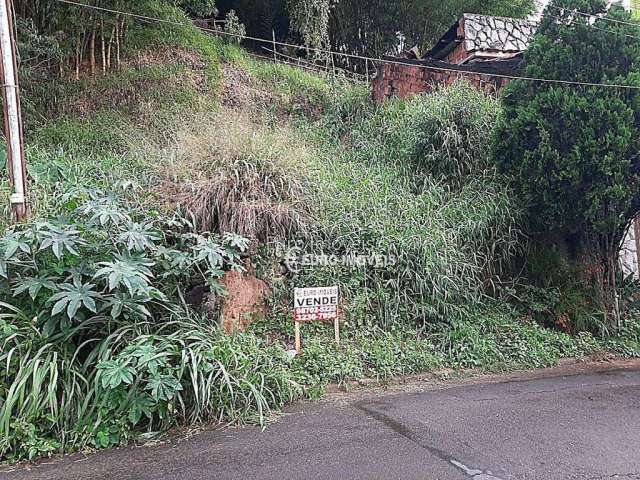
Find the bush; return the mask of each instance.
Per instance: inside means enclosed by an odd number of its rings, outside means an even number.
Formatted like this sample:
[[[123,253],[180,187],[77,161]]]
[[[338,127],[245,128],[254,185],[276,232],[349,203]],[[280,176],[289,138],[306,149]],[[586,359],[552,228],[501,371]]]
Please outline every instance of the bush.
[[[550,237],[567,246],[569,260],[591,275],[591,286],[598,309],[613,314],[609,326],[619,323],[620,313],[617,309],[616,287],[620,282],[618,255],[627,226],[640,210],[640,162],[636,153],[640,146],[638,89],[585,87],[519,80],[511,83],[504,91],[504,108],[495,133],[495,159],[500,169],[512,177],[514,187],[527,206],[531,232],[543,241]],[[640,59],[640,28],[631,22],[631,16],[620,7],[609,8],[600,0],[554,0],[548,9],[553,15],[544,15],[536,36],[525,55],[526,76],[556,79],[572,79],[599,84],[640,85],[635,65]],[[616,35],[599,27],[616,25]],[[573,15],[575,7],[589,15]],[[557,12],[562,16],[559,22]]]
[[[230,10],[227,14],[225,18],[226,22],[224,26],[224,30],[228,35],[227,39],[230,43],[234,43],[239,44],[246,35],[246,30],[244,25],[240,21],[234,10]]]
[[[142,220],[140,213],[125,209],[116,198],[81,189],[69,191],[61,200],[67,208],[67,215],[56,219],[40,220],[7,232],[0,239],[0,276],[7,280],[0,288],[0,293],[33,317],[38,319],[38,328],[48,335],[69,328],[72,323],[94,317],[147,319],[167,310],[179,297],[180,286],[199,281],[208,282],[214,291],[219,290],[216,281],[227,268],[238,268],[239,256],[249,245],[244,238],[228,234],[222,239],[188,232],[190,224],[178,217],[153,221]]]
[[[30,458],[55,451],[68,451],[88,445],[103,447],[121,444],[140,431],[155,432],[179,422],[252,419],[263,421],[267,412],[296,396],[300,389],[286,371],[286,357],[281,349],[264,347],[253,336],[225,338],[209,320],[194,318],[181,300],[183,289],[194,283],[207,283],[215,294],[222,291],[217,281],[226,269],[239,268],[240,255],[249,245],[244,238],[229,234],[222,237],[191,233],[191,224],[178,216],[172,218],[143,216],[140,211],[121,204],[117,198],[78,188],[61,197],[61,217],[40,219],[7,231],[0,240],[0,301],[0,457],[9,459]]]
[[[178,153],[179,161],[166,174],[171,183],[168,187],[173,195],[172,200],[190,212],[201,229],[219,232],[232,231],[249,238],[266,243],[302,235],[307,230],[308,208],[303,183],[300,179],[300,169],[309,154],[304,144],[295,144],[289,136],[291,132],[286,129],[275,130],[257,125],[249,118],[229,112],[216,118],[226,123],[227,134],[220,136],[217,124],[207,134],[195,138],[190,135],[182,140]]]
[[[195,16],[200,17],[207,17],[217,14],[217,9],[215,4],[215,0],[179,0],[178,5],[182,8],[188,13]]]
[[[476,175],[492,169],[489,132],[493,129],[500,108],[498,102],[462,81],[448,88],[444,88],[432,94],[413,97],[407,100],[387,101],[369,118],[356,127],[356,133],[353,138],[354,146],[360,149],[360,157],[370,161],[380,161],[394,164],[401,168],[419,169],[418,179],[430,176],[454,185],[461,183],[470,174]]]
[[[44,336],[29,318],[14,307],[3,304],[5,313],[0,315],[0,342],[3,346],[0,358],[3,368],[0,379],[0,460],[30,459],[56,452],[67,452],[86,447],[104,448],[121,445],[136,437],[150,438],[177,424],[192,424],[197,422],[248,421],[264,422],[269,413],[300,395],[302,390],[288,370],[288,358],[282,348],[265,346],[256,337],[245,335],[228,337],[207,321],[196,318],[171,320],[160,326],[147,322],[125,323],[102,338],[95,335],[96,320],[86,320],[60,334]]]
[[[538,368],[552,366],[560,359],[566,357],[582,357],[601,350],[601,345],[588,333],[574,338],[565,333],[549,330],[534,322],[518,319],[516,313],[496,304],[487,309],[477,311],[466,321],[449,328],[438,328],[433,333],[435,350],[444,355],[447,364],[456,367],[474,367],[490,370],[499,370],[519,368]]]

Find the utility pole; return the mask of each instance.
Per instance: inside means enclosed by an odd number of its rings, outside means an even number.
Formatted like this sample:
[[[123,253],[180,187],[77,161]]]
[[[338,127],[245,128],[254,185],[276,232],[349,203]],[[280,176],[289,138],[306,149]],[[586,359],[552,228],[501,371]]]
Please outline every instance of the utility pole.
[[[24,148],[23,129],[19,94],[16,46],[14,28],[14,14],[12,0],[0,0],[0,52],[1,56],[0,73],[2,84],[4,119],[4,129],[7,146],[7,162],[9,169],[9,176],[12,188],[11,203],[13,212],[16,220],[21,221],[25,220],[28,214],[26,194],[26,165]]]

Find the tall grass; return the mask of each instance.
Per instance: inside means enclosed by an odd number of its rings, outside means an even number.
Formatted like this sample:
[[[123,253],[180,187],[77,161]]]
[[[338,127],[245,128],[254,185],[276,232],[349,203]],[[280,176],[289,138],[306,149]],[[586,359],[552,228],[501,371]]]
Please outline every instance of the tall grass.
[[[171,201],[181,205],[194,216],[200,228],[211,231],[224,232],[231,231],[266,243],[276,239],[285,239],[304,234],[308,221],[308,205],[302,179],[302,169],[311,154],[303,143],[295,143],[292,139],[293,133],[286,127],[276,129],[257,124],[250,117],[231,110],[226,109],[214,116],[203,116],[200,120],[200,130],[195,134],[190,130],[179,132],[174,147],[155,153],[161,158],[172,158],[159,169],[166,180],[164,190],[169,192]],[[220,134],[219,127],[222,123],[225,127],[225,134]]]
[[[351,112],[351,128],[342,128],[344,135],[339,144],[332,128],[326,128],[319,141],[325,153],[314,158],[310,190],[316,227],[306,248],[309,253],[389,253],[397,256],[397,263],[387,268],[364,267],[358,269],[335,267],[303,272],[301,282],[338,283],[353,301],[349,310],[360,312],[386,326],[399,322],[462,321],[476,306],[481,305],[502,271],[517,252],[522,239],[519,228],[520,209],[489,162],[489,130],[498,111],[497,103],[464,83],[432,94],[388,102],[379,107],[355,108],[349,104],[344,111]]]

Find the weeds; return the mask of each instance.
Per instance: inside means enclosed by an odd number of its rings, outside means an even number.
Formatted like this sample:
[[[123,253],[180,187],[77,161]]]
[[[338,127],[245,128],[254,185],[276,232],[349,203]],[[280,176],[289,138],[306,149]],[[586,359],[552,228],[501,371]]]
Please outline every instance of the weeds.
[[[227,337],[205,320],[180,314],[181,320],[171,320],[159,328],[147,323],[133,323],[119,327],[102,339],[87,336],[86,331],[93,328],[89,319],[66,333],[44,338],[38,330],[14,321],[22,314],[12,308],[12,333],[8,335],[6,325],[1,339],[5,345],[0,360],[6,372],[1,384],[8,387],[0,390],[2,405],[0,412],[0,458],[12,460],[28,458],[87,447],[103,448],[121,445],[142,434],[148,438],[178,423],[253,421],[263,423],[274,409],[278,409],[301,394],[302,389],[288,370],[288,358],[281,348],[264,346],[256,337],[246,336]]]
[[[286,129],[276,131],[256,125],[248,118],[230,111],[213,118],[203,118],[203,128],[211,128],[204,135],[202,131],[196,136],[186,132],[180,136],[174,164],[167,167],[165,176],[173,177],[175,186],[169,186],[169,190],[178,190],[172,199],[191,212],[201,229],[222,232],[232,231],[266,243],[275,239],[285,239],[304,234],[307,229],[308,209],[301,178],[301,171],[309,153],[303,145],[293,144],[289,137],[290,132]],[[216,131],[218,122],[226,123],[226,133],[222,136]]]
[[[601,341],[587,333],[575,337],[543,328],[522,312],[499,306],[490,298],[523,242],[520,230],[520,209],[487,160],[489,131],[499,104],[462,84],[421,97],[374,107],[365,88],[304,73],[297,69],[251,61],[238,47],[210,39],[190,26],[160,30],[137,25],[130,53],[143,51],[117,75],[51,90],[52,97],[71,98],[82,119],[69,116],[53,121],[41,111],[28,138],[35,222],[5,232],[0,238],[0,453],[2,460],[29,458],[88,447],[103,448],[123,444],[133,438],[151,438],[174,425],[208,422],[265,422],[272,411],[301,396],[319,397],[328,383],[371,378],[379,380],[444,367],[498,370],[551,365],[563,356],[585,356],[605,348],[627,355],[639,354],[637,323],[628,321],[624,338]],[[243,236],[261,240],[253,260],[273,274],[272,240],[288,243],[303,238],[299,254],[391,254],[396,260],[385,265],[337,266],[303,271],[276,278],[273,317],[253,326],[253,333],[223,337],[213,319],[202,317],[182,305],[183,288],[206,281],[218,293],[217,278],[230,268],[239,268],[239,255],[248,248]],[[336,346],[322,325],[305,326],[304,353],[291,360],[283,348],[292,342],[292,324],[282,312],[289,309],[292,285],[340,284],[346,303],[342,346]],[[269,90],[255,113],[254,98],[211,114],[221,57],[240,65],[260,88]],[[91,191],[96,188],[121,193],[127,202]],[[184,21],[170,6],[155,13]],[[108,109],[113,92],[119,91],[118,109]],[[52,99],[45,97],[33,103],[32,113]],[[178,203],[191,215],[174,215]]]
[[[387,268],[366,267],[358,269],[330,268],[302,272],[297,281],[342,285],[346,298],[355,298],[356,292],[366,303],[364,310],[384,327],[400,322],[452,322],[463,319],[483,302],[511,258],[518,252],[521,239],[519,228],[519,209],[496,173],[487,166],[486,150],[489,140],[484,131],[496,116],[497,104],[467,86],[458,86],[408,101],[393,101],[374,110],[345,107],[354,122],[345,145],[336,143],[331,128],[316,136],[322,154],[312,159],[313,181],[309,190],[314,225],[302,253],[333,254],[376,252],[396,256],[397,262]],[[340,105],[335,105],[335,115],[344,118]],[[362,310],[363,306],[350,303],[349,309]],[[473,108],[465,105],[471,100],[479,104]]]

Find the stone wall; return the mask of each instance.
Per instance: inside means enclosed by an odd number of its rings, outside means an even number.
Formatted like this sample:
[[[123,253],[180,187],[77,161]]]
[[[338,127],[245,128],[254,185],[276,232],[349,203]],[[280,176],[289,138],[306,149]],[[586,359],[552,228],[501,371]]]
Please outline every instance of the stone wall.
[[[501,91],[508,82],[508,79],[493,76],[489,73],[480,72],[471,74],[452,71],[441,71],[428,68],[417,63],[412,65],[386,63],[379,66],[378,74],[372,85],[374,99],[378,102],[393,96],[404,98],[415,94],[428,93],[441,85],[447,86],[452,84],[459,79],[463,78],[486,93],[495,95]]]

